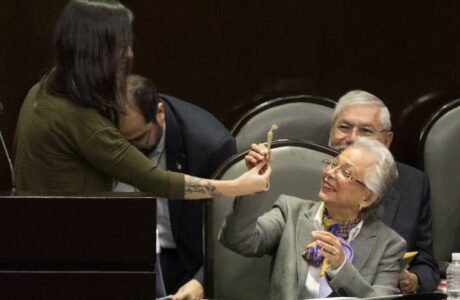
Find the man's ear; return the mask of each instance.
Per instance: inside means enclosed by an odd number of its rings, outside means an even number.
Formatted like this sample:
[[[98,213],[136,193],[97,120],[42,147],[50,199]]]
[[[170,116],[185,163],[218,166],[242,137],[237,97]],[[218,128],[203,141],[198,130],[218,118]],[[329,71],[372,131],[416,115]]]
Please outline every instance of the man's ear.
[[[156,118],[157,123],[163,126],[165,122],[165,115],[164,106],[163,102],[159,101],[157,105],[157,109]]]
[[[385,139],[384,143],[385,145],[389,150],[391,144],[393,140],[393,137],[394,135],[392,131],[388,131],[388,133],[387,131],[385,135]]]

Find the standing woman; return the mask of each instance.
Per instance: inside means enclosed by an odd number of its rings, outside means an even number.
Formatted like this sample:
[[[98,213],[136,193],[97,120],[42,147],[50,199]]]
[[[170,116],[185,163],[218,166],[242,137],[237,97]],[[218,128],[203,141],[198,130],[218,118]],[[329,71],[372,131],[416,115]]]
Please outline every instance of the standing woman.
[[[263,190],[267,185],[271,169],[259,175],[262,164],[234,180],[222,181],[202,179],[178,173],[162,171],[132,145],[124,139],[117,129],[118,113],[125,103],[127,78],[132,60],[132,12],[116,0],[71,0],[64,9],[56,25],[54,34],[55,66],[28,93],[21,109],[16,130],[14,150],[17,190],[43,194],[80,194],[111,191],[113,177],[160,197],[193,199],[212,197],[219,194],[240,195]]]

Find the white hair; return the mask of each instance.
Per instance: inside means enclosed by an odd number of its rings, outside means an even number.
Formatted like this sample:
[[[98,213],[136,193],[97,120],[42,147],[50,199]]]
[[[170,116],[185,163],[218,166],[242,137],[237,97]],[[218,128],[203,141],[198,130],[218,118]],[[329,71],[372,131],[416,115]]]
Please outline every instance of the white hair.
[[[390,151],[381,143],[375,140],[363,137],[357,137],[354,143],[347,148],[350,149],[360,149],[364,150],[376,159],[376,164],[368,171],[366,173],[363,181],[367,188],[373,193],[375,202],[371,205],[374,206],[385,195],[390,192],[398,177],[398,173],[394,159]]]
[[[367,106],[375,105],[379,107],[380,111],[379,115],[381,124],[384,130],[391,130],[392,124],[391,126],[390,114],[388,109],[382,100],[372,94],[365,91],[359,90],[353,90],[348,92],[339,99],[335,107],[333,115],[333,124],[334,124],[339,114],[341,114],[344,109],[351,106],[360,105],[369,105]]]

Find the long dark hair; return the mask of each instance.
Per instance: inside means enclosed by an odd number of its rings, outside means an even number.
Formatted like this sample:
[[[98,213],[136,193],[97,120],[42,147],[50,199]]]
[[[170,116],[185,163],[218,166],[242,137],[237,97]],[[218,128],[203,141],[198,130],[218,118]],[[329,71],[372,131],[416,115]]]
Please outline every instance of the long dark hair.
[[[100,113],[115,123],[117,122],[117,114],[120,108],[126,100],[126,81],[131,65],[131,58],[129,54],[133,41],[132,26],[133,13],[117,0],[71,0],[65,7],[59,18],[54,31],[55,65],[51,72],[45,77],[45,86],[49,92],[65,97],[79,105],[98,109]]]

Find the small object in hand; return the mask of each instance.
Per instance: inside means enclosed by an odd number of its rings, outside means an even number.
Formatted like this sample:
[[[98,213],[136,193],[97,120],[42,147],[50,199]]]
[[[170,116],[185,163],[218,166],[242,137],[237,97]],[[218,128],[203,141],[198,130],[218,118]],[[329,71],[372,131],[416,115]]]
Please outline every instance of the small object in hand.
[[[409,252],[406,252],[400,262],[400,269],[403,270],[408,268],[410,264],[413,259],[418,253],[417,251],[413,251]]]
[[[325,275],[326,271],[329,266],[330,263],[328,259],[326,258],[324,258],[322,264],[320,266],[320,275],[321,277]]]
[[[269,153],[271,149],[271,145],[273,140],[273,131],[278,129],[279,128],[277,124],[272,124],[271,128],[270,129],[267,134],[267,149]]]
[[[269,160],[270,158],[271,145],[273,140],[273,131],[279,128],[277,124],[272,124],[271,128],[270,129],[267,134],[267,141],[266,145],[268,152],[266,159]],[[262,174],[265,172],[266,168],[265,167],[260,170],[260,174]],[[267,189],[268,191],[268,188]]]

